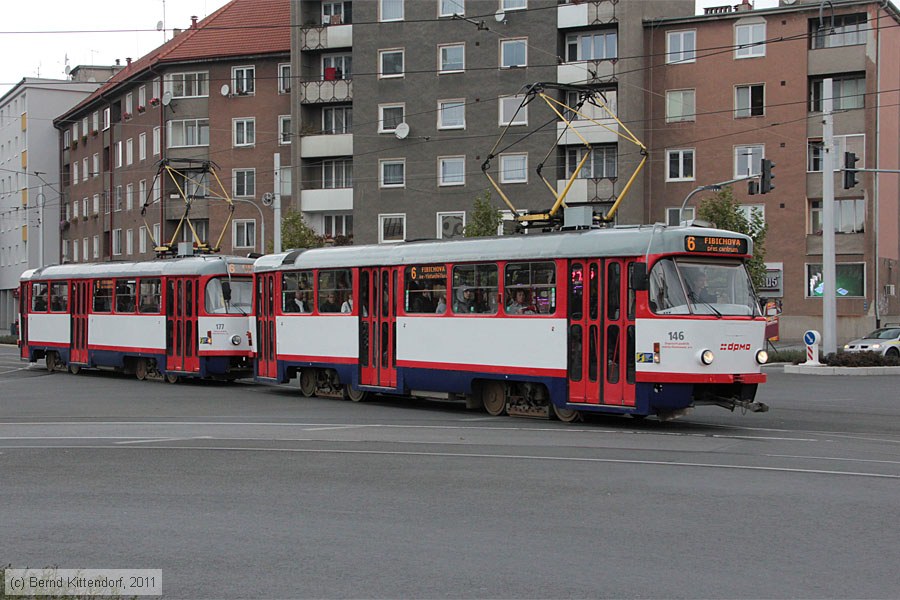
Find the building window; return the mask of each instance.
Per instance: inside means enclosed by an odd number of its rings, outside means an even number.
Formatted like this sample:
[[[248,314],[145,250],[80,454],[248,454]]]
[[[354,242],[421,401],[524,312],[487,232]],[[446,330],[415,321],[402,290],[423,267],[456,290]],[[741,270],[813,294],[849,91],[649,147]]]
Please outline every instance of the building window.
[[[695,90],[689,89],[687,90],[675,90],[666,92],[666,122],[677,122],[694,121],[696,112],[695,103]]]
[[[146,85],[141,85],[138,90],[138,109],[146,109],[147,100],[146,99]]]
[[[72,164],[72,183],[75,184],[80,181],[79,174],[80,167],[79,163],[76,159]],[[5,188],[3,191],[5,192]]]
[[[807,161],[807,172],[822,172],[823,166],[824,144],[822,140],[809,140],[807,148],[808,152]]]
[[[448,17],[456,15],[463,16],[465,15],[464,0],[439,0],[439,17]]]
[[[404,49],[392,49],[390,50],[383,50],[379,51],[379,78],[390,78],[403,77],[404,73]]]
[[[836,76],[832,78],[833,83],[832,94],[834,110],[842,110],[863,108],[865,104],[866,83],[864,75],[859,75]],[[810,80],[810,112],[822,112],[823,82],[822,76]]]
[[[138,143],[139,160],[142,161],[146,160],[146,132],[139,133],[139,145]]]
[[[161,233],[161,228],[160,223],[155,223],[152,227],[152,240],[155,244],[159,244],[162,242]]]
[[[499,126],[514,125],[528,125],[528,106],[522,104],[524,96],[501,96],[499,99]]]
[[[207,72],[189,72],[185,73],[176,73],[166,77],[166,89],[171,92],[172,96],[176,98],[183,97],[207,97],[209,94],[209,81]]]
[[[567,62],[594,60],[609,60],[617,58],[617,30],[606,30],[595,32],[586,32],[578,34],[571,34],[566,37],[566,58]]]
[[[69,149],[71,146],[71,130],[67,129],[63,133],[64,140],[63,143],[63,149]]]
[[[92,164],[91,177],[99,177],[100,173],[100,160],[99,153],[94,153],[92,156]]]
[[[288,165],[284,165],[280,167],[281,181],[281,193],[282,197],[290,197],[292,193],[292,168]]]
[[[255,118],[238,118],[233,120],[233,145],[236,147],[246,147],[255,145]]]
[[[465,184],[465,156],[452,156],[450,157],[438,157],[438,186],[460,186]]]
[[[323,219],[324,229],[323,234],[327,237],[333,238],[339,236],[343,236],[348,237],[353,235],[353,222],[352,215],[330,214],[324,214]]]
[[[390,133],[396,131],[398,125],[404,121],[405,104],[400,103],[398,104],[387,104],[379,105],[379,133]]]
[[[820,19],[810,19],[810,49],[817,49],[839,47],[862,44],[866,43],[868,30],[866,13],[844,15],[834,15],[829,19],[820,24]]]
[[[752,84],[750,85],[740,85],[735,87],[735,118],[739,118],[764,115],[764,92],[765,88],[764,84]]]
[[[124,106],[124,112],[128,115],[132,115],[134,111],[133,98],[133,92],[128,92],[125,97]],[[98,120],[99,116],[96,112],[95,115],[95,120]]]
[[[865,263],[836,263],[836,276],[835,289],[837,297],[865,297]],[[811,263],[806,265],[806,279],[807,285],[806,298],[822,297],[824,293],[824,277],[822,264]]]
[[[466,213],[462,212],[437,212],[437,239],[448,239],[464,237],[465,233]]]
[[[111,125],[111,107],[105,107],[102,112],[102,129],[105,131],[109,129]]]
[[[100,129],[100,111],[94,111],[92,115],[92,132],[98,132]],[[131,96],[130,92],[126,97],[127,98]]]
[[[745,145],[743,146],[736,146],[734,152],[734,163],[735,167],[734,174],[735,178],[747,176],[752,176],[760,174],[761,161],[764,156],[764,145]]]
[[[596,179],[607,178],[611,179],[617,177],[617,145],[598,145],[593,147],[587,160],[578,175],[578,179]],[[577,147],[570,147],[566,149],[566,178],[570,178],[588,150],[582,146]]]
[[[527,153],[514,153],[510,154],[500,154],[500,183],[527,183],[527,165],[528,157]]]
[[[438,120],[437,125],[438,129],[465,129],[465,100],[459,99],[457,100],[442,100],[438,102]]]
[[[235,169],[233,172],[233,195],[236,197],[251,197],[255,195],[255,169]]]
[[[838,171],[844,168],[844,160],[846,151],[855,153],[858,159],[857,168],[865,168],[865,134],[850,134],[848,135],[834,136],[835,155],[834,170]],[[823,168],[824,142],[819,139],[808,139],[807,172],[822,172]]]
[[[352,129],[352,107],[332,107],[323,109],[323,134],[344,134],[351,133]]]
[[[254,248],[256,245],[256,221],[252,219],[233,220],[233,248]]]
[[[516,10],[523,10],[527,8],[527,0],[501,0],[501,9],[505,11]]]
[[[99,215],[100,211],[100,193],[95,193],[92,198],[93,208],[93,214]]]
[[[689,149],[671,149],[666,151],[667,163],[667,181],[687,181],[694,180],[695,176],[695,150],[691,148]]]
[[[741,204],[736,206],[736,210],[740,212],[747,223],[751,224],[758,218],[761,222],[765,223],[765,205],[760,204],[754,205]]]
[[[100,242],[99,235],[94,235],[92,239],[93,253],[93,259],[99,259],[100,255]]]
[[[323,189],[332,189],[351,188],[353,183],[353,172],[352,159],[336,159],[332,160],[324,160],[322,164],[322,177]]]
[[[290,93],[292,80],[291,75],[291,67],[290,63],[278,64],[278,89],[279,93]]]
[[[278,118],[279,144],[284,145],[291,144],[292,139],[291,128],[291,115],[280,115]]]
[[[405,187],[405,159],[386,159],[379,161],[380,169],[380,187],[385,188]]]
[[[525,67],[527,64],[527,38],[518,38],[520,39],[500,40],[500,64],[501,68]]]
[[[322,20],[323,24],[329,25],[351,24],[351,5],[349,2],[345,12],[344,2],[322,2]]]
[[[379,222],[379,243],[386,243],[401,242],[405,240],[405,236],[406,214],[381,214],[378,216]]]
[[[378,11],[379,21],[383,22],[392,21],[400,21],[404,19],[404,0],[379,0]]]
[[[188,119],[190,120],[172,121],[168,121],[168,148],[182,147],[209,146],[209,119]]]
[[[133,138],[128,138],[125,143],[125,157],[126,165],[133,165]]]
[[[241,95],[251,95],[255,93],[255,66],[240,66],[232,68],[232,81],[234,94]]]
[[[331,55],[323,56],[322,61],[322,71],[323,79],[328,80],[338,80],[349,79],[352,74],[352,56],[348,54],[343,54],[339,55]]]
[[[134,187],[133,183],[127,183],[126,188],[125,209],[129,211],[134,208]]]
[[[161,154],[161,127],[157,126],[153,128],[152,141],[152,151],[154,156]]]
[[[667,32],[667,51],[666,60],[667,64],[692,63],[696,60],[696,30],[687,30],[685,31],[673,31]]]
[[[125,233],[125,252],[128,256],[133,254],[133,229],[127,229]]]
[[[138,250],[141,255],[147,252],[147,230],[146,226],[140,226],[138,233]]]
[[[438,45],[439,61],[439,74],[443,73],[462,72],[465,68],[465,44]]]
[[[864,199],[834,199],[834,233],[863,233],[865,229],[866,208]],[[820,235],[823,231],[822,200],[809,200],[809,234]]]
[[[766,23],[762,23],[744,24],[735,26],[735,58],[741,59],[743,58],[764,57],[766,53],[765,39],[766,37]]]
[[[146,180],[140,180],[139,182],[138,195],[137,199],[138,201],[138,205],[141,206],[147,201],[146,195],[147,189],[146,184]]]
[[[114,189],[115,194],[114,201],[115,211],[121,211],[123,208],[123,201],[122,186],[118,184]]]
[[[666,209],[666,224],[669,226],[676,226],[680,225],[682,221],[690,221],[694,219],[694,207],[685,207],[682,213],[681,207],[671,207]]]
[[[123,143],[122,141],[117,141],[115,144],[115,164],[116,168],[122,168],[124,160]]]

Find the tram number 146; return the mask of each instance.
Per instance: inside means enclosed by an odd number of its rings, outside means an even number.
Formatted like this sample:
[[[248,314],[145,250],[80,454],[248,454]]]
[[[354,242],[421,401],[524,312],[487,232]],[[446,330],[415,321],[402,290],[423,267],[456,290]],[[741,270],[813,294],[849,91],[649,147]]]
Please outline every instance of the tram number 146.
[[[684,331],[669,331],[668,336],[670,341],[682,341],[685,339],[685,335]]]

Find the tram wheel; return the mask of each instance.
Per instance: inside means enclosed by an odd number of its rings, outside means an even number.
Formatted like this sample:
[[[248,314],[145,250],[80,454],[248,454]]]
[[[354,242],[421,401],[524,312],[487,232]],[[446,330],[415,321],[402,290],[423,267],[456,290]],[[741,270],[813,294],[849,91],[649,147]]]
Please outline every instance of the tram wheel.
[[[501,382],[493,381],[485,384],[482,391],[482,399],[485,410],[492,416],[498,416],[503,415],[506,411],[506,401],[505,384]]]
[[[68,364],[68,372],[74,375],[78,375],[79,374],[81,370],[81,366],[72,364]]]
[[[146,359],[141,358],[136,362],[135,369],[135,374],[137,379],[141,381],[146,380],[149,371],[147,361]]]
[[[180,378],[177,374],[171,373],[166,373],[165,377],[165,381],[171,384],[175,384],[179,382]]]
[[[346,384],[343,388],[343,395],[345,399],[350,400],[354,402],[362,402],[367,398],[368,394],[366,391],[354,389],[350,384]]]
[[[317,379],[315,369],[302,369],[300,372],[299,379],[300,391],[303,396],[308,397],[314,396],[317,390]]]
[[[52,373],[57,370],[60,364],[58,356],[56,352],[48,352],[45,357],[46,367],[48,371]]]
[[[555,415],[560,421],[568,423],[577,422],[581,421],[583,418],[580,411],[571,409],[560,408],[554,404],[553,409]]]

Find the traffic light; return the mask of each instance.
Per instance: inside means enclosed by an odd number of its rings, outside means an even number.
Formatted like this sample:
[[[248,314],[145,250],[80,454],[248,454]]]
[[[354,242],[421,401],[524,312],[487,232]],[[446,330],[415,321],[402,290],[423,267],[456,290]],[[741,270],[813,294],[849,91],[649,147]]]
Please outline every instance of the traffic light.
[[[852,152],[845,152],[844,155],[845,163],[845,167],[843,171],[843,189],[850,189],[856,186],[859,182],[857,178],[858,174],[858,170],[856,168],[856,163],[858,162],[858,158],[856,154]]]
[[[775,177],[773,173],[775,165],[771,160],[763,158],[761,161],[761,168],[760,185],[759,189],[761,194],[765,194],[773,190],[775,187],[772,181]]]
[[[759,182],[752,180],[748,180],[748,195],[755,195],[759,193]]]

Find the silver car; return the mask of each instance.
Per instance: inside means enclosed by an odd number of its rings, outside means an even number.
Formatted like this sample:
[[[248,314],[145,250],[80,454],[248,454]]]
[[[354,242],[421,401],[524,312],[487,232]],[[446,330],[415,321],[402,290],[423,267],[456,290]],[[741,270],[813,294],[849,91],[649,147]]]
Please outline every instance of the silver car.
[[[878,353],[885,356],[900,357],[900,326],[896,325],[893,325],[877,329],[867,335],[863,338],[854,340],[844,345],[843,349],[847,352],[862,352],[869,351]]]

